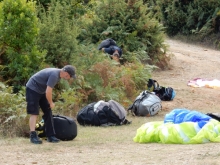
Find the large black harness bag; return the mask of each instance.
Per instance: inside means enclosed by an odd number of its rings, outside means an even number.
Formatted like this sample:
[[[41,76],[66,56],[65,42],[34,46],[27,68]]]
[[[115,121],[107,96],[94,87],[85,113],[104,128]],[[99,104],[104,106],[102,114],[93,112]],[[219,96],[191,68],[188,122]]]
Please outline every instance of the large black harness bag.
[[[98,126],[100,125],[100,121],[97,115],[94,111],[94,106],[96,103],[97,102],[92,102],[94,103],[91,103],[87,105],[80,110],[77,115],[77,120],[80,125],[91,125]]]
[[[56,134],[56,137],[61,140],[65,141],[69,140],[73,140],[77,135],[77,127],[76,123],[73,118],[65,116],[58,115],[54,115],[53,118],[54,122],[54,126]]]
[[[117,102],[113,100],[109,100],[108,102],[101,100],[100,101],[91,103],[87,105],[80,110],[77,115],[77,120],[79,124],[84,126],[88,125],[95,126],[109,126],[118,125],[128,124],[132,123],[130,122],[126,119],[126,111],[122,105],[121,105]]]
[[[75,120],[72,118],[67,116],[57,115],[53,115],[54,127],[56,135],[54,136],[59,139],[65,141],[73,140],[77,135],[77,126]],[[42,121],[36,124],[36,131],[38,131],[38,136],[42,138],[46,137],[46,133],[45,126],[43,120]]]

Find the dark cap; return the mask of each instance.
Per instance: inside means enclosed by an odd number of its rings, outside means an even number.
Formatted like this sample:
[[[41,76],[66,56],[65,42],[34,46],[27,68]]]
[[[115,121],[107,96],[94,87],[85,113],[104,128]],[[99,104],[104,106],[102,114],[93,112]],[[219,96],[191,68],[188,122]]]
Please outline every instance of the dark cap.
[[[67,72],[70,76],[71,77],[75,79],[76,79],[75,70],[75,68],[71,65],[67,65],[63,67],[63,71]]]

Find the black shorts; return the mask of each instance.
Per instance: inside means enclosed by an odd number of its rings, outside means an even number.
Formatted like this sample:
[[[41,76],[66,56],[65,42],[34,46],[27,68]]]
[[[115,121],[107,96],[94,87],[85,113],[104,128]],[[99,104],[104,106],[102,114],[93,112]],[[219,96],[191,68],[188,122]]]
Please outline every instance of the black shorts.
[[[39,108],[40,108],[44,111],[50,108],[50,106],[46,98],[46,95],[44,94],[40,94],[34,91],[27,87],[26,90],[26,94],[27,110],[27,114],[38,115],[39,115]]]

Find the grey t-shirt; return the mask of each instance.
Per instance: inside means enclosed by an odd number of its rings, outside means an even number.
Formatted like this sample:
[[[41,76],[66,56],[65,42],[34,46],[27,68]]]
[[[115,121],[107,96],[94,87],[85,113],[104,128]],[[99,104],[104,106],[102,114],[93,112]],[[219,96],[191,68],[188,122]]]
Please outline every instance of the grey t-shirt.
[[[49,86],[52,88],[57,84],[60,79],[60,73],[61,69],[53,68],[46,68],[34,74],[29,80],[25,86],[35,91],[40,94],[44,94],[48,85]]]

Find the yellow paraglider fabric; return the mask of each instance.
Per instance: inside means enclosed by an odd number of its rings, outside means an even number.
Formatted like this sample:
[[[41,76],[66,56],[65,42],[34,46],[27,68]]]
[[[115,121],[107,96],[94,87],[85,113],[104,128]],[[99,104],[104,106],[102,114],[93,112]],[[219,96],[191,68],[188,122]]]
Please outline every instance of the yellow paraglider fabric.
[[[133,138],[134,142],[141,143],[151,143],[155,142],[160,143],[164,143],[185,144],[198,144],[210,142],[220,142],[220,122],[214,119],[210,119],[210,120],[205,122],[207,123],[202,126],[200,126],[199,122],[184,122],[177,124],[171,123],[173,122],[165,123],[162,121],[158,121],[146,123],[144,124],[139,128],[137,130],[136,136]]]

